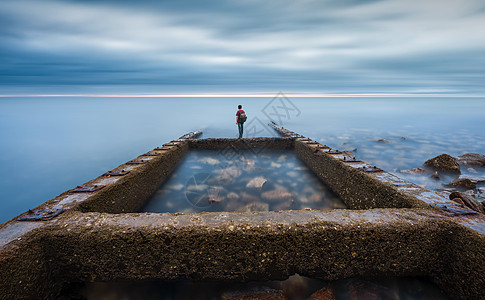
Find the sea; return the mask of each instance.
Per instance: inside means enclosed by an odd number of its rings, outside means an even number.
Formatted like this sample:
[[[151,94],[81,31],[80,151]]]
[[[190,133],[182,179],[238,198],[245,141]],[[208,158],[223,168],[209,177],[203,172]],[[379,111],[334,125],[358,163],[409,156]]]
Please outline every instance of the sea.
[[[278,136],[268,124],[272,122],[336,149],[352,151],[355,157],[432,190],[443,192],[453,177],[448,175],[438,179],[430,178],[431,173],[411,174],[401,171],[422,167],[426,160],[444,153],[457,156],[467,153],[485,154],[485,98],[445,97],[329,97],[325,98],[291,97],[281,94],[269,97],[1,97],[0,99],[0,223],[8,221],[21,213],[98,176],[150,150],[190,132],[198,130],[203,132],[201,138],[238,136],[235,115],[238,104],[242,105],[248,117],[245,127],[244,138]],[[201,299],[217,299],[228,290],[281,288],[289,299],[304,299],[317,290],[330,284],[339,299],[350,299],[353,292],[378,294],[387,299],[448,299],[433,282],[420,278],[353,278],[332,282],[325,282],[295,275],[284,281],[241,284],[186,282],[81,283],[63,291],[67,298],[82,297],[89,299],[111,298],[128,299],[155,295],[162,299],[192,299],[195,294]],[[303,191],[314,188],[328,196],[332,193],[309,176],[294,170],[304,171],[305,167],[291,153],[263,154],[246,161],[249,166],[253,163],[282,170],[273,175],[273,185],[291,186],[295,181],[292,176],[311,186],[298,185],[294,187]],[[203,162],[203,169],[196,170],[199,174],[213,172],[215,168],[205,166],[224,159],[193,151],[186,159],[172,179],[185,175],[190,178],[192,170]],[[163,198],[165,191],[161,188],[160,201],[149,203],[143,211],[161,212],[180,211]],[[309,205],[305,193],[300,193],[303,198],[283,204],[285,209],[301,209]],[[462,168],[462,174],[485,178],[485,168]],[[345,208],[335,196],[335,200],[315,209]],[[167,183],[169,187],[176,187],[188,182],[184,180]],[[482,186],[472,191],[477,196],[485,196]],[[269,210],[283,209],[270,203]],[[197,205],[192,205],[189,212],[197,212]],[[261,177],[269,177],[267,173],[257,173]],[[247,207],[236,208],[236,211],[251,209]],[[218,194],[214,194],[212,201],[217,201]]]
[[[425,161],[443,153],[458,156],[467,153],[485,154],[485,98],[473,97],[341,97],[317,98],[288,96],[281,93],[270,97],[44,97],[0,97],[0,224],[62,193],[94,178],[154,148],[192,131],[199,130],[203,132],[201,138],[238,136],[235,115],[238,104],[242,105],[248,117],[244,137],[278,136],[267,124],[272,122],[336,149],[352,151],[357,158],[435,191],[441,191],[452,178],[443,177],[439,180],[430,178],[430,174],[414,175],[400,172],[407,169],[422,167]],[[462,174],[485,177],[485,169],[462,168]]]

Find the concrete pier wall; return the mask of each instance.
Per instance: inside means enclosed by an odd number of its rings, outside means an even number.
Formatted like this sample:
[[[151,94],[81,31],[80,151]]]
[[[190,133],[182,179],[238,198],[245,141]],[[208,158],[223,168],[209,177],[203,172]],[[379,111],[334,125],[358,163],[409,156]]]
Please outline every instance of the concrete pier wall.
[[[438,194],[352,159],[345,154],[285,129],[274,126],[283,138],[229,139],[194,139],[201,133],[191,133],[151,151],[75,189],[66,192],[0,226],[0,299],[54,298],[66,282],[162,280],[180,279],[238,281],[284,279],[295,273],[311,277],[331,280],[357,276],[428,276],[452,297],[460,299],[479,299],[483,294],[485,266],[485,216],[458,206]],[[340,196],[350,209],[326,211],[284,211],[241,213],[228,212],[191,214],[135,213],[169,176],[189,149],[255,149],[292,149],[324,181]]]
[[[262,138],[240,139],[222,138],[194,139],[189,141],[189,145],[191,149],[221,150],[230,149],[243,150],[260,149],[294,149],[294,139],[290,137],[284,137],[282,138]]]
[[[283,280],[295,273],[302,275],[330,280],[359,275],[386,275],[393,276],[426,275],[438,271],[438,259],[444,255],[447,242],[443,229],[451,227],[443,220],[429,212],[404,210],[347,211],[343,210],[326,213],[302,211],[270,212],[253,214],[249,217],[236,213],[207,213],[198,215],[118,214],[89,213],[73,215],[68,226],[54,227],[44,242],[45,249],[56,262],[57,271],[65,275],[69,281],[99,281],[156,279],[160,280],[190,278],[201,280],[243,281],[254,280]],[[423,239],[416,231],[427,237]]]
[[[167,150],[153,150],[147,153],[148,155],[142,155],[136,158],[134,161],[141,164],[126,164],[118,167],[115,171],[130,169],[130,173],[121,177],[114,183],[110,184],[103,188],[103,192],[97,193],[92,197],[87,200],[82,202],[75,208],[85,212],[91,211],[117,213],[134,212],[141,208],[145,202],[149,199],[162,183],[167,180],[189,150],[188,141],[181,141],[170,146],[166,146]]]
[[[337,193],[347,206],[351,209],[393,208],[407,208],[418,207],[423,208],[428,206],[428,205],[408,195],[401,193],[390,185],[386,185],[372,176],[352,166],[358,165],[362,167],[362,163],[342,162],[339,158],[334,155],[319,151],[314,145],[310,145],[302,141],[295,141],[295,151],[300,159],[335,192]],[[316,155],[319,159],[314,159]]]

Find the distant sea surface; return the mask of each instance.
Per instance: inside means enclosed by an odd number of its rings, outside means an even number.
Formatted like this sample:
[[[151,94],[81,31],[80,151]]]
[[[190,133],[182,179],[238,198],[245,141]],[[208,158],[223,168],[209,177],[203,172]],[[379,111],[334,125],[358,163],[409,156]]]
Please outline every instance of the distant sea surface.
[[[356,157],[404,178],[438,191],[449,178],[444,178],[440,181],[431,180],[428,175],[412,175],[401,173],[401,170],[419,167],[428,159],[443,153],[457,156],[467,153],[485,154],[485,98],[479,98],[262,98],[46,98],[0,98],[0,224],[31,208],[35,207],[65,191],[92,179],[145,152],[179,137],[188,132],[200,129],[204,132],[202,138],[213,137],[237,137],[235,114],[239,103],[247,113],[246,137],[277,135],[266,124],[271,120],[289,129],[337,149],[354,151]],[[463,168],[462,173],[485,177],[485,170]],[[387,142],[377,142],[383,138]]]

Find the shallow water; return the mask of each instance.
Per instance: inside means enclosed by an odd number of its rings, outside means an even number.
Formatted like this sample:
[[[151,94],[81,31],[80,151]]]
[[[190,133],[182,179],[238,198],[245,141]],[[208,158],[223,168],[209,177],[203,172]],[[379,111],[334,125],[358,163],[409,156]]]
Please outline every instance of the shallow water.
[[[402,174],[400,170],[420,167],[428,159],[443,153],[457,156],[468,152],[485,154],[485,98],[295,98],[285,99],[269,97],[265,98],[13,98],[0,98],[0,222],[3,222],[64,192],[96,177],[139,155],[193,130],[200,129],[204,131],[203,137],[237,137],[237,128],[235,124],[235,113],[238,104],[242,104],[248,116],[245,132],[245,137],[264,136],[275,136],[274,132],[265,125],[270,119],[292,130],[340,150],[353,150],[357,158],[378,166],[399,176],[437,191],[453,178],[446,178],[436,181],[425,175]],[[485,168],[471,169],[464,168],[463,173],[485,177]],[[379,139],[387,139],[388,143],[375,142]]]
[[[267,150],[261,149],[229,151],[225,150],[191,150],[167,182],[162,185],[141,211],[146,212],[172,212],[193,213],[205,211],[237,211],[242,212],[284,210],[315,209],[325,210],[339,208],[346,208],[345,204],[299,160],[293,150]]]
[[[63,293],[66,298],[105,299],[221,299],[221,297],[253,292],[275,290],[283,294],[290,300],[303,300],[320,290],[326,288],[332,291],[336,300],[345,300],[349,299],[356,300],[372,299],[407,300],[425,300],[429,299],[440,300],[450,299],[434,283],[424,278],[393,277],[372,279],[352,278],[334,281],[324,281],[295,275],[284,281],[251,282],[247,283],[209,282],[195,282],[186,280],[182,281],[162,282],[85,283],[71,286]]]

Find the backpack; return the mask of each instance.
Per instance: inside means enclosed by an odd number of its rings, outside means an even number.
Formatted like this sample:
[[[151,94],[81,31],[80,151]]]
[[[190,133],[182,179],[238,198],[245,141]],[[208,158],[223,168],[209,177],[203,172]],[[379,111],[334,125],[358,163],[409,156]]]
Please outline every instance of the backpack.
[[[247,117],[244,111],[242,110],[240,110],[239,121],[239,122],[244,123],[247,119]]]

